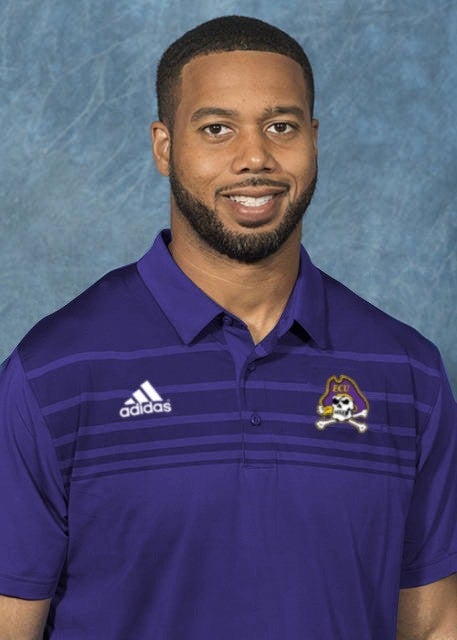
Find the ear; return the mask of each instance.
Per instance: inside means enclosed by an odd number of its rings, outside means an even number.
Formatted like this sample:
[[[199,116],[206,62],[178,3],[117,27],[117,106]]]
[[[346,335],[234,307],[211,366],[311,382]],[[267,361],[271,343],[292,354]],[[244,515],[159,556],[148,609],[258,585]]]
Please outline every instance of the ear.
[[[317,158],[318,152],[318,136],[319,122],[318,120],[313,118],[311,123],[312,129],[313,144],[316,156]]]
[[[152,144],[152,149],[155,162],[158,170],[162,175],[167,176],[169,172],[170,151],[171,145],[171,138],[170,133],[166,125],[160,121],[156,121],[151,124],[150,129]]]

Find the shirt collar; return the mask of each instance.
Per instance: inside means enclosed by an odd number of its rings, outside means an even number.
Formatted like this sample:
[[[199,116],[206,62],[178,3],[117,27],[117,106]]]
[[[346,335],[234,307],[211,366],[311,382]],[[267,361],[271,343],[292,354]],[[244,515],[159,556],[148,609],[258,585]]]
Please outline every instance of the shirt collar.
[[[325,349],[328,345],[328,317],[325,291],[322,273],[312,262],[305,248],[301,245],[299,274],[291,297],[293,301],[293,316],[295,321],[300,325],[319,347]]]
[[[137,263],[139,273],[162,309],[177,331],[184,343],[188,344],[212,321],[219,315],[224,312],[223,308],[205,294],[179,267],[173,259],[168,249],[171,238],[171,233],[167,228],[157,236],[150,250]]]
[[[139,273],[145,283],[185,344],[190,344],[209,323],[227,311],[204,293],[177,265],[168,250],[168,245],[171,239],[171,233],[167,228],[159,234],[151,248],[137,263]],[[324,291],[321,273],[312,263],[303,246],[301,251],[299,272],[296,283],[283,316],[290,326],[295,320],[320,347],[325,348],[327,341],[327,318]]]

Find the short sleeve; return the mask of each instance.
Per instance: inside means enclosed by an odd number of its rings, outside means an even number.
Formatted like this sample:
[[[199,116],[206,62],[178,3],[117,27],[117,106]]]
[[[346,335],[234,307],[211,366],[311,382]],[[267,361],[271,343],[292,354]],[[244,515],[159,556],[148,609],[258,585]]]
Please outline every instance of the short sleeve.
[[[431,583],[457,572],[457,409],[444,368],[441,362],[439,376],[439,387],[434,404],[425,428],[418,435],[417,475],[406,524],[403,560],[400,584],[401,588],[415,587]]]
[[[18,353],[14,352],[2,367],[0,373],[0,594],[27,599],[43,599],[51,597],[54,593],[65,558],[67,543],[65,493],[53,445],[36,400],[25,377]]]

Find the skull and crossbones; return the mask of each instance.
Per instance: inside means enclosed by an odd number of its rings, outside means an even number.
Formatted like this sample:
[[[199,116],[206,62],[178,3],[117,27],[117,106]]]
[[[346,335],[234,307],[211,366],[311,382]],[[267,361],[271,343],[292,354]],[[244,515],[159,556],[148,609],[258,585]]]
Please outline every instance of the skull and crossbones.
[[[321,430],[325,429],[328,426],[337,422],[347,422],[353,426],[361,433],[367,431],[367,425],[354,419],[354,418],[367,417],[368,413],[367,409],[358,412],[353,399],[348,393],[340,393],[333,396],[331,405],[324,406],[319,405],[317,410],[320,416],[332,416],[327,419],[320,420],[316,422],[316,427]]]

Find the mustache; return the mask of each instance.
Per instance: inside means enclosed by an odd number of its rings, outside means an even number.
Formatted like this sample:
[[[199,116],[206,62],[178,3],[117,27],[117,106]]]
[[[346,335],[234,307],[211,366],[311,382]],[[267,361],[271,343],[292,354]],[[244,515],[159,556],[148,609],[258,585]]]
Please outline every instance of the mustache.
[[[267,178],[262,178],[250,178],[243,181],[228,185],[222,186],[216,189],[215,194],[217,195],[223,192],[228,191],[232,191],[237,188],[265,186],[280,188],[284,190],[289,190],[290,188],[289,184],[281,181],[272,180]]]

